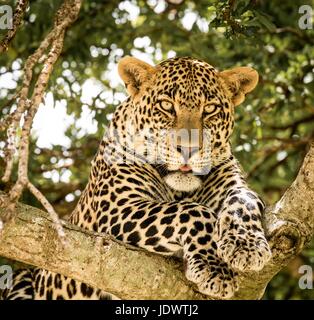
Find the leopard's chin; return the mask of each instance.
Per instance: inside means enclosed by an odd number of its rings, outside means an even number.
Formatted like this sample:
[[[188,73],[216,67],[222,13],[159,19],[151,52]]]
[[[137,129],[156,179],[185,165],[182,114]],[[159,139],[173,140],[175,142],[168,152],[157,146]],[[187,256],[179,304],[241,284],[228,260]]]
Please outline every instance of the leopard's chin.
[[[202,186],[202,181],[200,177],[196,176],[192,173],[184,173],[176,171],[177,172],[172,172],[168,174],[164,177],[165,181],[168,185],[168,186],[177,191],[186,192],[191,192],[197,189]]]

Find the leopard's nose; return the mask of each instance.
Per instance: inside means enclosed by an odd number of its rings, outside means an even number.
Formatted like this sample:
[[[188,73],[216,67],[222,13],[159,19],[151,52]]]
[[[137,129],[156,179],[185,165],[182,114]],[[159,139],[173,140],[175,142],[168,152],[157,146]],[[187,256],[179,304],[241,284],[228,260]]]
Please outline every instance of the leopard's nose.
[[[199,148],[197,147],[189,147],[177,146],[177,150],[182,156],[185,162],[187,162],[194,154],[198,152]]]

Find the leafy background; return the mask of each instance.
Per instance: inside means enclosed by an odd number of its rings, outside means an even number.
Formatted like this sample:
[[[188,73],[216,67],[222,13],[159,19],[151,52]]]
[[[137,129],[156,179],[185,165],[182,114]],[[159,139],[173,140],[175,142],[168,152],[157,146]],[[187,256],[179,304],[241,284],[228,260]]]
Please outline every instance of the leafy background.
[[[79,18],[67,33],[63,52],[50,79],[46,100],[50,99],[53,108],[62,103],[72,121],[65,126],[60,122],[54,123],[55,131],[65,127],[64,133],[67,143],[42,146],[35,131],[32,136],[29,175],[31,180],[47,197],[61,216],[69,213],[74,207],[88,179],[90,163],[114,109],[124,98],[122,83],[114,81],[116,62],[126,54],[148,58],[156,63],[168,57],[188,55],[205,60],[221,70],[238,65],[251,65],[260,73],[260,82],[256,89],[236,111],[236,125],[232,140],[233,150],[247,174],[247,178],[252,187],[259,192],[267,203],[271,204],[277,201],[295,177],[314,134],[314,33],[313,29],[301,30],[298,24],[301,15],[298,11],[300,6],[307,4],[314,8],[314,2],[303,0],[228,0],[211,1],[169,0],[135,0],[123,1],[87,0],[83,3]],[[24,18],[24,22],[7,53],[0,55],[0,117],[10,112],[15,107],[14,92],[21,82],[22,70],[25,60],[38,46],[52,25],[54,13],[63,1],[57,0],[32,0]],[[265,299],[314,299],[314,290],[300,290],[298,284],[300,276],[298,269],[303,264],[314,265],[314,242],[303,253],[273,279],[266,290]],[[82,100],[84,84],[91,79],[99,90],[91,99]],[[4,156],[1,150],[5,145],[5,136],[0,134],[0,175],[4,168]],[[39,203],[26,191],[22,200],[31,205],[40,207]],[[84,130],[78,124],[87,120],[93,124],[93,130]],[[0,1],[0,4],[15,5],[15,1]],[[0,183],[0,189],[7,190],[11,186]],[[41,106],[41,113],[45,114],[46,103]],[[6,33],[0,30],[0,39]]]

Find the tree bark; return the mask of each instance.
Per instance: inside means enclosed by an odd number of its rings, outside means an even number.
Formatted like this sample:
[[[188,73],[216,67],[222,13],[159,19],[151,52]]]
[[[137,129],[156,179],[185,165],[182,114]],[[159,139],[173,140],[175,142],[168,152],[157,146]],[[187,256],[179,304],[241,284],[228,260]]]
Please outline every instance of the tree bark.
[[[17,214],[14,220],[7,223],[4,228],[0,237],[0,256],[38,266],[42,268],[63,274],[114,294],[122,299],[207,299],[209,298],[197,292],[194,286],[186,280],[182,270],[182,263],[171,258],[167,258],[136,249],[116,241],[109,236],[81,230],[65,221],[63,225],[67,240],[67,247],[63,246],[59,240],[51,220],[45,212],[20,203],[16,208]],[[260,299],[269,281],[300,252],[313,236],[314,229],[314,145],[313,142],[296,179],[283,196],[276,204],[267,208],[264,219],[264,226],[268,240],[272,248],[273,258],[261,272],[248,272],[241,275],[240,290],[235,294],[234,299]],[[0,201],[6,202],[5,196],[1,196]],[[0,212],[0,219],[4,212],[3,208]]]

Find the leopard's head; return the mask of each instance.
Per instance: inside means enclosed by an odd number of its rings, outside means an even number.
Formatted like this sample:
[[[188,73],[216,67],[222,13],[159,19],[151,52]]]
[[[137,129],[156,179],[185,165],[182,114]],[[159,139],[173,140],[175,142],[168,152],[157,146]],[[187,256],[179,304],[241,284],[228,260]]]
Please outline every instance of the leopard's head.
[[[247,93],[254,89],[258,81],[258,73],[250,67],[238,67],[220,72],[206,62],[188,57],[182,57],[165,60],[154,67],[138,59],[127,56],[120,60],[118,67],[119,73],[126,86],[132,102],[129,111],[137,132],[152,132],[154,148],[150,148],[149,152],[145,149],[146,155],[150,152],[156,164],[168,185],[172,188],[179,191],[192,191],[201,186],[202,182],[201,175],[207,175],[211,168],[217,165],[231,156],[229,139],[234,126],[234,107],[242,103]],[[152,139],[140,138],[135,149],[140,150]]]

